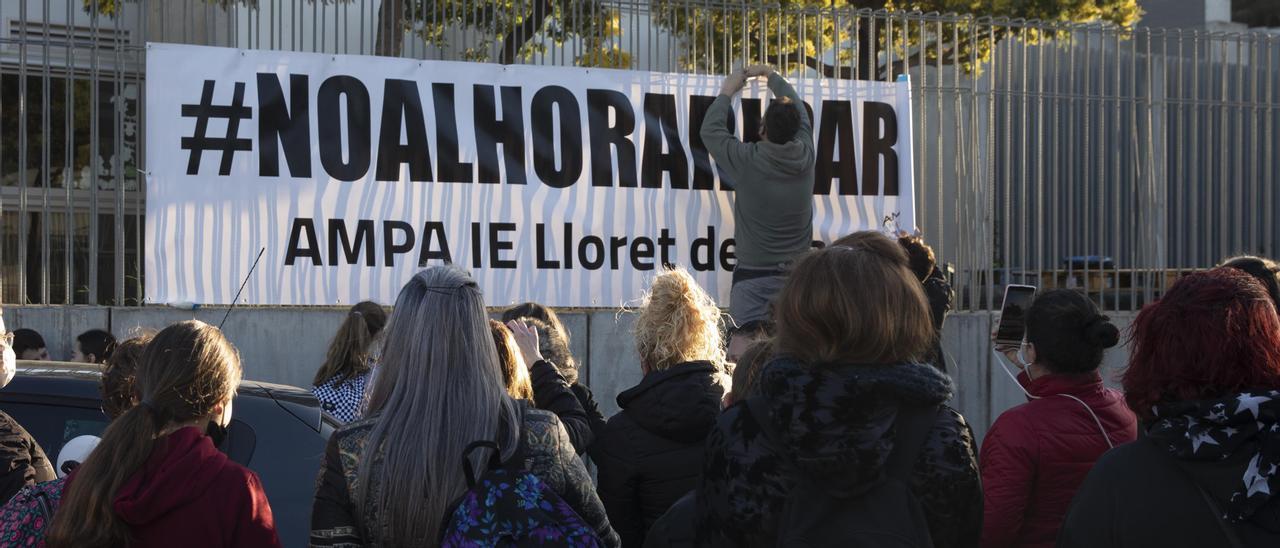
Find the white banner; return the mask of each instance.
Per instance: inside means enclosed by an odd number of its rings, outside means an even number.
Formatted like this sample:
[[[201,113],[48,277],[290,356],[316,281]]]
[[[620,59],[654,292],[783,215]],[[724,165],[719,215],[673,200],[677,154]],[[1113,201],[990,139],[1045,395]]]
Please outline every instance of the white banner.
[[[548,66],[520,66],[148,44],[146,82],[147,234],[145,280],[147,302],[229,304],[261,248],[266,252],[242,293],[242,304],[343,305],[367,299],[391,304],[404,282],[420,268],[448,260],[472,270],[492,306],[530,300],[566,307],[616,307],[638,297],[654,270],[666,263],[687,267],[710,293],[727,305],[733,256],[732,187],[720,180],[697,135],[701,119],[721,86],[721,77]],[[914,228],[909,84],[813,79],[792,81],[813,112],[816,151],[815,238],[824,242],[862,228]],[[734,107],[738,134],[755,135],[768,92],[762,79],[750,84]]]

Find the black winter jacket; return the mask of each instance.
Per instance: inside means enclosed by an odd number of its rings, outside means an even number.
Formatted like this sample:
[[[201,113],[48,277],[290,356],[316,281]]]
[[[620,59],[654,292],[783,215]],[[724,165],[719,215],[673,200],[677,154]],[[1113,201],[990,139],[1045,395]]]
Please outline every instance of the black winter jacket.
[[[8,500],[24,486],[56,479],[56,475],[48,458],[35,440],[19,423],[6,413],[0,410],[0,504]]]
[[[627,547],[642,547],[649,529],[677,500],[695,487],[701,470],[705,439],[715,422],[725,390],[724,377],[713,363],[701,361],[678,364],[666,370],[649,373],[640,384],[620,394],[617,401],[622,410],[611,418],[590,454],[598,467],[599,492],[612,524]]]
[[[1222,512],[1233,491],[1241,487],[1241,476],[1256,453],[1246,450],[1237,451],[1224,460],[1182,461],[1175,459],[1150,439],[1140,436],[1138,440],[1118,447],[1104,454],[1097,462],[1075,496],[1058,538],[1058,548],[1127,548],[1160,547],[1165,548],[1231,546],[1226,533],[1205,498],[1206,494],[1214,499],[1217,511]],[[1231,526],[1243,547],[1280,547],[1280,497],[1275,497],[1258,511],[1252,520]]]
[[[803,474],[848,491],[881,479],[884,464],[893,448],[892,425],[900,406],[937,406],[951,397],[951,380],[929,365],[809,366],[782,358],[768,364],[760,377],[758,391],[768,403],[770,420],[786,437],[785,447],[770,441],[745,404],[738,403],[723,413],[708,438],[702,480],[697,493],[699,540],[702,545],[731,546],[773,546],[778,517],[794,483]],[[939,548],[977,546],[981,531],[983,502],[972,432],[961,415],[944,405],[917,460],[910,484],[925,512],[933,542]]]
[[[947,372],[945,353],[941,344],[942,331],[946,316],[951,309],[954,295],[952,288],[940,268],[935,268],[922,283],[929,306],[931,319],[935,329],[935,339],[927,361],[943,372]]]
[[[593,392],[586,386],[576,381],[570,388],[586,413],[592,431],[597,439],[603,434],[607,421],[594,398]]]
[[[563,377],[555,365],[545,360],[541,360],[534,363],[530,369],[530,377],[536,407],[554,413],[565,427],[576,453],[583,455],[596,439],[592,421],[576,393]]]

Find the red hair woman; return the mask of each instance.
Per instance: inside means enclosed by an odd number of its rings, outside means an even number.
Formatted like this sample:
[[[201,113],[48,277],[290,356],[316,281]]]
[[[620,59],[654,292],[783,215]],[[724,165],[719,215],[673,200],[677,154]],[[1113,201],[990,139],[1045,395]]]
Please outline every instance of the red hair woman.
[[[1130,365],[1123,378],[1127,401],[1143,425],[1139,440],[1110,451],[1098,461],[1075,498],[1059,537],[1059,548],[1139,546],[1280,546],[1280,453],[1280,317],[1263,287],[1247,274],[1229,267],[1189,275],[1174,285],[1162,299],[1142,309],[1133,327]]]

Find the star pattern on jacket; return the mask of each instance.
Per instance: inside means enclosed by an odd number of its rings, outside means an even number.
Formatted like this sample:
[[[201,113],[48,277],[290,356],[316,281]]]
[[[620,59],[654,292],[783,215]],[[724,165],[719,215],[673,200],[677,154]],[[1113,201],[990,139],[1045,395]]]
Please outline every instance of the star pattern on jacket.
[[[1148,436],[1159,443],[1177,459],[1189,461],[1225,461],[1237,456],[1244,462],[1240,451],[1253,451],[1246,465],[1240,471],[1240,482],[1231,494],[1225,509],[1226,519],[1236,523],[1249,520],[1259,508],[1271,501],[1272,496],[1280,491],[1280,390],[1255,391],[1244,392],[1213,400],[1173,402],[1157,404],[1154,409],[1155,420],[1147,429]]]

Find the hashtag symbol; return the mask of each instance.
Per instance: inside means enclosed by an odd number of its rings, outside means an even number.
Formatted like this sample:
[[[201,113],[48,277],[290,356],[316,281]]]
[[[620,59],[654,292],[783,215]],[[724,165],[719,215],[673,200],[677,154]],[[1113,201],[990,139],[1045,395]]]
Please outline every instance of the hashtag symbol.
[[[190,151],[187,175],[194,175],[198,173],[203,150],[222,151],[219,175],[230,175],[234,151],[252,151],[252,140],[247,138],[238,138],[240,120],[252,118],[252,109],[243,104],[245,82],[236,82],[231,105],[213,105],[214,80],[205,80],[200,104],[183,104],[181,110],[182,117],[194,117],[196,121],[193,136],[181,138],[181,148]],[[209,118],[221,118],[227,120],[226,137],[206,137]]]

